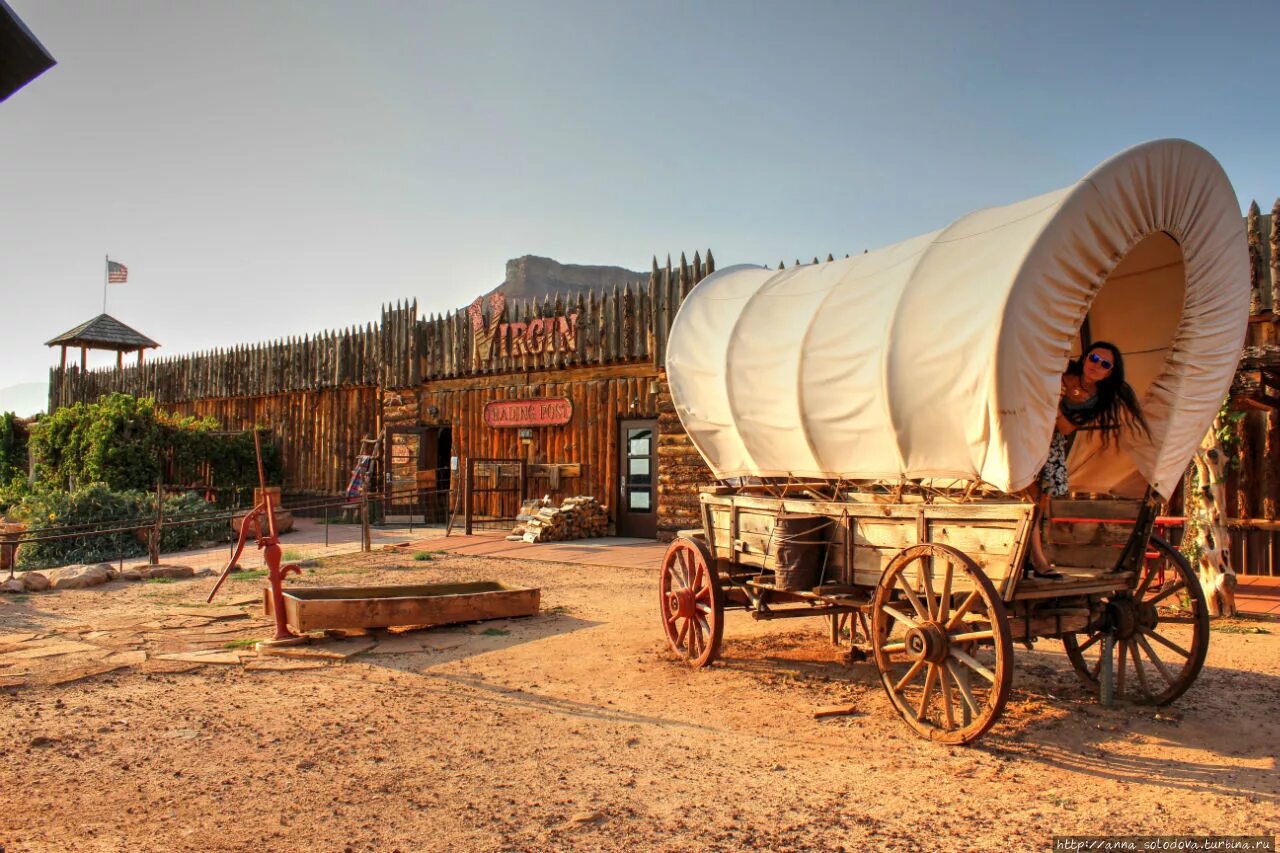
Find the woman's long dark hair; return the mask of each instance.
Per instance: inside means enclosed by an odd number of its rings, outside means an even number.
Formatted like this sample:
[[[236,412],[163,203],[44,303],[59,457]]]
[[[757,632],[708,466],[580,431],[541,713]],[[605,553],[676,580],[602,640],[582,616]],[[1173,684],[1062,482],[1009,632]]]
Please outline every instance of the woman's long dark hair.
[[[1066,373],[1083,378],[1083,364],[1088,354],[1099,349],[1105,349],[1111,352],[1113,365],[1109,376],[1096,384],[1096,402],[1087,410],[1076,412],[1064,412],[1065,416],[1078,426],[1089,426],[1098,430],[1104,447],[1117,439],[1122,428],[1137,430],[1149,435],[1150,430],[1135,393],[1125,378],[1123,357],[1117,346],[1105,341],[1097,341],[1090,344],[1080,357],[1069,362]]]

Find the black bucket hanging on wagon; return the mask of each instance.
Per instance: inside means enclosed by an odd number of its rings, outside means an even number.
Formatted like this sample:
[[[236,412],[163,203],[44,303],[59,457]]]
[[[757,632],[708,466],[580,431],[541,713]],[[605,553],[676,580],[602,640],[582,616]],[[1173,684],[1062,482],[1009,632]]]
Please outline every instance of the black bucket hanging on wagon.
[[[770,540],[774,563],[774,587],[779,590],[793,591],[810,589],[818,584],[821,576],[832,520],[824,516],[808,514],[782,514],[778,515]]]

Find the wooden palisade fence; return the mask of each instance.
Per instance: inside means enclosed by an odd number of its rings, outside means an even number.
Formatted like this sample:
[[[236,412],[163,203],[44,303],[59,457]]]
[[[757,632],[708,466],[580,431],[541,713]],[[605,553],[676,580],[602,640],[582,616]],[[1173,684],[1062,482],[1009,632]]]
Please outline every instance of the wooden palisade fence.
[[[605,290],[526,300],[479,300],[470,308],[419,318],[416,300],[384,307],[379,322],[305,337],[159,359],[134,367],[82,371],[75,365],[50,370],[50,410],[115,391],[151,397],[175,411],[216,415],[229,429],[259,424],[288,428],[304,445],[285,466],[299,472],[288,485],[301,491],[337,491],[363,434],[372,434],[378,424],[379,389],[412,388],[461,377],[635,363],[664,364],[667,334],[681,302],[696,283],[715,269],[711,251],[660,266],[655,257],[648,281],[622,282]],[[1251,321],[1243,360],[1232,394],[1235,409],[1246,412],[1236,422],[1239,456],[1228,475],[1227,496],[1233,539],[1233,564],[1247,574],[1280,574],[1280,345],[1280,202],[1266,216],[1254,202],[1245,221],[1251,265]],[[492,351],[487,359],[477,359],[473,340],[478,333],[490,335]],[[316,420],[309,412],[321,408],[328,414]]]
[[[1245,350],[1232,392],[1234,409],[1244,414],[1235,420],[1236,458],[1228,468],[1226,484],[1226,509],[1232,537],[1232,565],[1244,574],[1280,574],[1280,376],[1280,240],[1280,199],[1276,200],[1269,216],[1262,214],[1256,201],[1251,204],[1245,221],[1250,261],[1251,315]]]

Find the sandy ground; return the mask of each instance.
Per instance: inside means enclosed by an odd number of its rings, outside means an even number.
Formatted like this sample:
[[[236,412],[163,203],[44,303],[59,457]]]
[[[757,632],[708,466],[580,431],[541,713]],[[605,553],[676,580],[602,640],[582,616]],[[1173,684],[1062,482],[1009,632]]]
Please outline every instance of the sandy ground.
[[[1047,850],[1053,833],[1176,833],[1275,834],[1279,829],[1280,623],[1240,623],[1214,632],[1207,664],[1197,684],[1170,709],[1099,708],[1078,685],[1056,641],[1017,651],[1015,689],[1003,720],[976,747],[940,747],[919,740],[895,717],[870,664],[842,665],[818,621],[754,622],[743,613],[728,614],[723,661],[696,673],[670,657],[656,617],[656,571],[448,556],[417,563],[404,548],[331,558],[297,583],[342,585],[492,579],[542,587],[541,616],[412,633],[407,652],[297,662],[309,668],[270,672],[247,645],[268,627],[253,601],[263,580],[235,580],[223,591],[217,611],[198,608],[213,579],[109,585],[0,603],[0,766],[0,849],[16,851],[858,850]],[[856,704],[860,714],[815,721],[814,709],[840,703]],[[229,664],[165,659],[193,651],[211,653]]]

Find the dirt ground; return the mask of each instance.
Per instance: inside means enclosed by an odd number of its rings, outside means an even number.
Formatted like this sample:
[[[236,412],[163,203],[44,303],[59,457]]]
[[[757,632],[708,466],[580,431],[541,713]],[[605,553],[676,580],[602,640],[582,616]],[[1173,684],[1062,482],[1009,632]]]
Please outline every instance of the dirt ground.
[[[21,851],[850,850],[1048,850],[1051,834],[1209,833],[1274,835],[1279,832],[1280,624],[1239,622],[1213,633],[1207,665],[1196,685],[1170,709],[1097,707],[1077,683],[1056,641],[1016,652],[1015,689],[1003,720],[977,746],[950,748],[919,741],[894,714],[870,664],[842,665],[818,621],[754,622],[743,613],[728,614],[723,661],[696,673],[670,657],[657,620],[656,571],[443,556],[420,563],[404,548],[331,559],[295,583],[333,585],[497,579],[542,587],[540,616],[418,632],[345,660],[259,658],[248,643],[267,632],[257,601],[262,579],[233,580],[214,611],[197,607],[214,580],[111,584],[0,602],[0,850]],[[814,709],[841,703],[857,705],[858,715],[815,720]],[[225,663],[166,658],[195,651]]]

